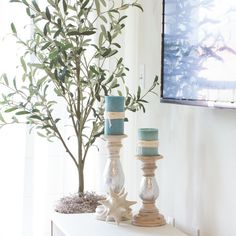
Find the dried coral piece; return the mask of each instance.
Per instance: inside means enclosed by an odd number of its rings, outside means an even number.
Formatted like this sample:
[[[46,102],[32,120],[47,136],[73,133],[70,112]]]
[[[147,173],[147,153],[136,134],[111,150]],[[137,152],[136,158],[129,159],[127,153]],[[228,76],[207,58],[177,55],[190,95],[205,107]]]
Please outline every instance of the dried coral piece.
[[[123,220],[127,220],[132,218],[132,213],[131,215],[132,210],[130,207],[136,203],[135,201],[130,201],[126,200],[127,194],[123,188],[118,194],[116,193],[110,188],[109,194],[107,198],[98,202],[103,205],[99,209],[99,211],[97,211],[97,219],[109,221],[115,221],[119,226],[119,223]]]

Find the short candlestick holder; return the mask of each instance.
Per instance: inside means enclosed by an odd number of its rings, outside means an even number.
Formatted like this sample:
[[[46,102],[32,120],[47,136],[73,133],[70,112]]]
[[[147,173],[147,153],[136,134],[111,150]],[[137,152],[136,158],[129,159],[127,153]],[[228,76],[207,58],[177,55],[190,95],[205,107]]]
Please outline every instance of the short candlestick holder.
[[[133,217],[132,224],[138,226],[150,227],[161,226],[166,224],[166,222],[163,215],[160,214],[155,204],[155,202],[159,195],[159,190],[155,177],[156,161],[163,158],[160,154],[156,156],[137,156],[138,160],[142,161],[142,165],[141,169],[143,170],[143,176],[141,184],[140,195],[139,195],[143,202],[143,204],[138,214]]]

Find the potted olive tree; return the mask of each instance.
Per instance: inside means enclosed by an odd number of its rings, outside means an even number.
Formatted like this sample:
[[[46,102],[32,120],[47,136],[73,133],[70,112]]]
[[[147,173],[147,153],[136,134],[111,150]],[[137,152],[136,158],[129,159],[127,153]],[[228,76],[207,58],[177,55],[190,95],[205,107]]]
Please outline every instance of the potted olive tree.
[[[6,74],[1,75],[0,85],[5,87],[4,92],[0,98],[0,116],[1,126],[14,123],[26,123],[40,135],[51,141],[58,139],[73,162],[78,172],[78,193],[84,194],[84,166],[88,151],[95,141],[103,132],[104,96],[114,94],[123,95],[126,99],[125,103],[126,109],[135,112],[141,109],[145,111],[144,105],[146,102],[145,97],[148,93],[153,91],[158,82],[156,77],[152,86],[144,95],[139,86],[136,94],[131,94],[125,83],[127,69],[123,62],[123,58],[116,55],[121,47],[117,40],[125,27],[125,10],[133,6],[142,10],[141,5],[136,1],[127,4],[123,1],[91,0],[47,0],[47,5],[41,6],[36,1],[24,0],[11,0],[11,2],[17,3],[26,9],[26,13],[31,19],[32,37],[27,40],[22,40],[13,22],[10,27],[18,43],[24,46],[24,53],[20,59],[20,63],[23,71],[21,78],[9,79]],[[70,137],[65,137],[60,129],[66,125],[72,126]],[[77,146],[75,153],[69,147],[70,140],[75,138]],[[113,68],[108,68],[106,63],[113,59]],[[59,104],[61,113],[55,113]],[[67,114],[67,119],[63,120],[64,114]]]

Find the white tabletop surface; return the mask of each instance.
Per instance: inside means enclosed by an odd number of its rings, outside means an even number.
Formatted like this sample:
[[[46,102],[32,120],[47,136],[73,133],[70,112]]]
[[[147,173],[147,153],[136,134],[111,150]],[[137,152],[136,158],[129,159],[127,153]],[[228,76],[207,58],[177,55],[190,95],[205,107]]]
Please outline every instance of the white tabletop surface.
[[[112,236],[155,236],[188,236],[175,228],[169,225],[158,227],[139,227],[131,225],[130,222],[121,222],[118,227],[115,222],[105,222],[97,220],[96,219],[94,214],[63,214],[55,213],[52,217],[52,221],[61,231],[63,233],[67,236]]]

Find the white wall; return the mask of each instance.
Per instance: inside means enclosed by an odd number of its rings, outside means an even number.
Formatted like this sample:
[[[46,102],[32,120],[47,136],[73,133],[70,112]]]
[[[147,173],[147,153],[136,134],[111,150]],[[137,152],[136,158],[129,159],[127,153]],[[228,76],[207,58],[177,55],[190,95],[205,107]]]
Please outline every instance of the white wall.
[[[145,115],[140,114],[133,116],[127,129],[129,136],[125,159],[124,168],[126,175],[126,186],[132,197],[136,197],[140,179],[140,166],[134,158],[137,127],[158,127],[160,134],[160,153],[164,155],[164,159],[160,163],[157,174],[161,193],[158,202],[160,210],[167,217],[174,217],[178,226],[186,232],[190,232],[200,229],[200,236],[236,236],[236,110],[224,110],[185,106],[160,104],[158,97],[151,97],[151,102]],[[161,0],[143,0],[142,4],[145,10],[143,14],[131,11],[125,37],[125,55],[126,61],[132,72],[129,77],[131,86],[136,86],[138,82],[138,70],[139,64],[146,64],[146,80],[150,85],[155,74],[160,74],[160,49],[161,21]]]

